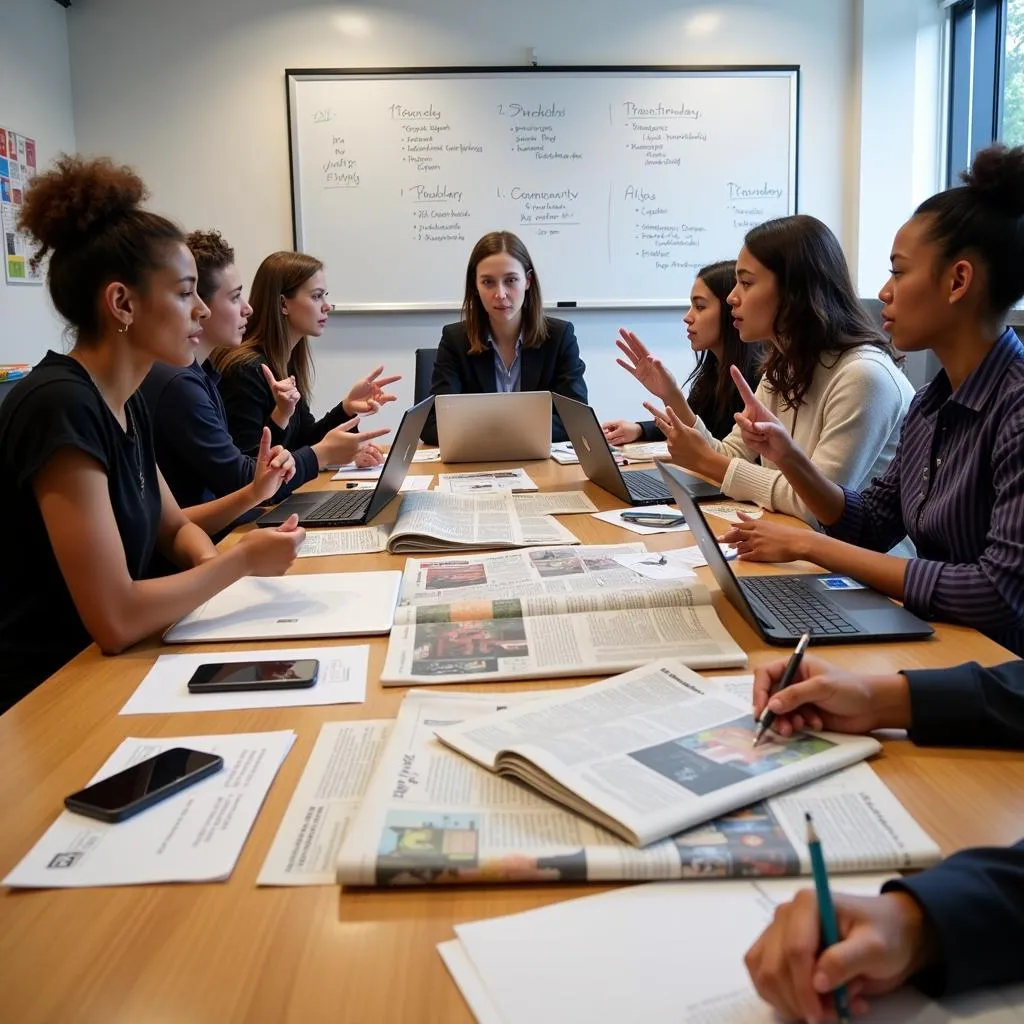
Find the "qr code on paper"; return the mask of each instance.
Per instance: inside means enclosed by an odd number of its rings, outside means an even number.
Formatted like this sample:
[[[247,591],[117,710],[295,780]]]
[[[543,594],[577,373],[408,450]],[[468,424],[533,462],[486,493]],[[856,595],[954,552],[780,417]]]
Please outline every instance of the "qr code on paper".
[[[59,853],[54,856],[48,864],[48,868],[54,869],[71,868],[84,855],[84,851],[75,851],[73,852]]]

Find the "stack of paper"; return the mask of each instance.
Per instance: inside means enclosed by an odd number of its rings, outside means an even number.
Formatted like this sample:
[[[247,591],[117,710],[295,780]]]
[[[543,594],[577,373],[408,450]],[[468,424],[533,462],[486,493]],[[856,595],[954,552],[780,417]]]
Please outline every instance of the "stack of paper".
[[[439,951],[479,1024],[619,1024],[626,1021],[673,1022],[677,1024],[779,1024],[780,1018],[756,995],[742,960],[745,952],[770,922],[776,906],[789,899],[802,884],[789,879],[752,882],[653,883],[559,904],[516,915],[455,926],[457,939],[439,945]],[[873,1001],[867,1024],[1020,1024],[1024,990],[1018,987],[936,1005],[910,988]],[[867,895],[876,893],[883,878],[833,878],[833,889]]]
[[[222,770],[128,819],[112,825],[65,810],[28,854],[2,882],[11,887],[85,887],[174,882],[211,882],[229,878],[255,819],[280,766],[294,742],[295,733],[290,731],[151,739],[126,738],[92,779],[93,783],[171,748],[184,747],[220,755],[224,761]]]

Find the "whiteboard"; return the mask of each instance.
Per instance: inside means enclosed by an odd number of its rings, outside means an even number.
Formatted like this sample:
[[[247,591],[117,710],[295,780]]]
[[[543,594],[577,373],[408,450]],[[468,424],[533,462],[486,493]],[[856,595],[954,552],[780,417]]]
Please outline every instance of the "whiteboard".
[[[796,212],[799,70],[793,67],[695,69],[472,69],[286,71],[295,247],[324,261],[334,308],[351,311],[453,309],[461,305],[467,261],[477,238],[494,229],[519,234],[531,253],[547,306],[674,307],[685,302],[695,270],[710,262],[735,257],[750,226]]]

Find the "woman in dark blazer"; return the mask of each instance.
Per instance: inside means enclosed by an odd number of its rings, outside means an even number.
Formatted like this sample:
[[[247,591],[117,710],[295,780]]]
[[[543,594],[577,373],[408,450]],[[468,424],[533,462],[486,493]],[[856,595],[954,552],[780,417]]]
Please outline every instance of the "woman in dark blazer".
[[[544,316],[539,280],[526,247],[518,237],[508,232],[491,232],[479,240],[472,251],[467,268],[462,321],[444,326],[434,368],[431,388],[432,394],[491,393],[518,391],[551,391],[585,403],[588,395],[584,379],[585,366],[580,356],[572,323]],[[427,444],[437,444],[436,418],[432,410],[421,436]],[[569,439],[556,412],[552,414],[552,441],[564,441]]]

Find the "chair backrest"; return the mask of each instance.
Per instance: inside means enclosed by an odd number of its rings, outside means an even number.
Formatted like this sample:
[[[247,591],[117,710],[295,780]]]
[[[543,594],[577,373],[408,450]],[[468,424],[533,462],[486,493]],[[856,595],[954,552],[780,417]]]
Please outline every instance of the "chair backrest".
[[[881,312],[884,304],[877,298],[861,298],[861,303],[865,308],[872,320],[873,324],[877,327],[881,327]]]
[[[415,350],[414,404],[418,404],[431,394],[431,388],[433,372],[437,352],[436,348],[423,348]]]

